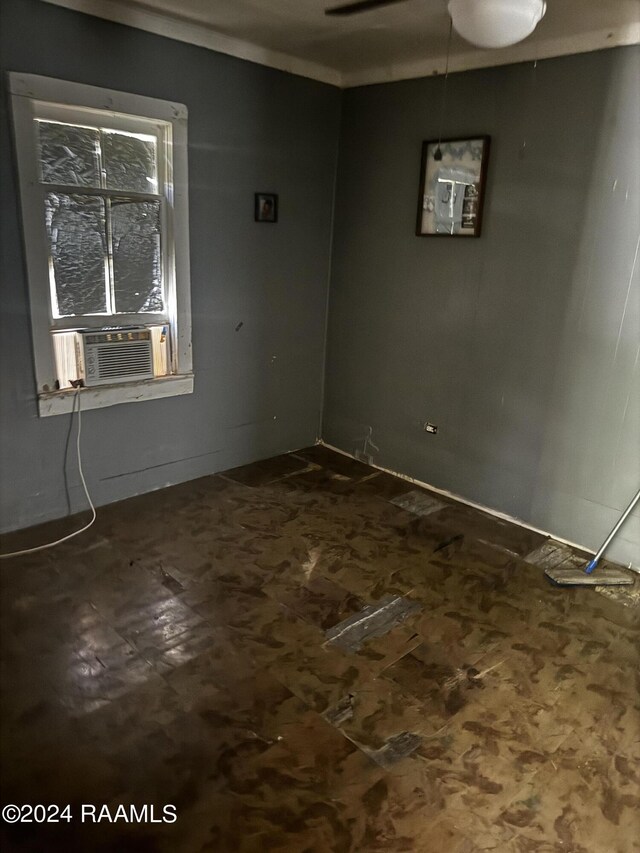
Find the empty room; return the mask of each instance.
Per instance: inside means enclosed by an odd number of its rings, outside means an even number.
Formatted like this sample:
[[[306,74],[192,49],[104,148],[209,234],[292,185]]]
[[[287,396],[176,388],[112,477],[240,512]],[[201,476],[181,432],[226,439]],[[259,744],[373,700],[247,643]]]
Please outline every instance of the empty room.
[[[0,0],[0,845],[24,853],[640,853],[640,1],[626,0]]]

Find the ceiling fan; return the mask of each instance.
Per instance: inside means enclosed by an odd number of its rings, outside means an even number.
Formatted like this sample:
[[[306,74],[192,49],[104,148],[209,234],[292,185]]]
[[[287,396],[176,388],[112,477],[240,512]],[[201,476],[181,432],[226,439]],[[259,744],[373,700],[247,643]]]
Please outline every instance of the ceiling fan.
[[[515,44],[530,36],[546,12],[546,0],[448,0],[447,7],[454,28],[464,39],[477,46],[485,48],[499,48]],[[389,5],[396,5],[407,0],[353,0],[352,2],[325,9],[325,16],[346,17]]]
[[[386,5],[393,5],[407,0],[355,0],[357,1],[338,6],[329,8],[325,10],[325,15],[332,16],[348,16]]]

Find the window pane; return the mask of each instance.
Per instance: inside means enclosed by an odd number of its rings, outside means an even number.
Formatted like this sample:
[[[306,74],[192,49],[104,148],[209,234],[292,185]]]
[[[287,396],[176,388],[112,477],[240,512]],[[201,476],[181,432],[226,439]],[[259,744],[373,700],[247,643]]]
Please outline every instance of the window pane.
[[[158,192],[155,137],[126,134],[109,131],[102,131],[103,156],[106,175],[107,188],[149,193]]]
[[[160,201],[130,202],[113,200],[111,208],[115,305],[116,313],[135,313],[160,312],[164,311],[161,272],[160,223]]]
[[[41,173],[43,182],[83,186],[100,187],[100,175],[98,159],[99,133],[94,129],[41,121],[37,123],[39,128]]]
[[[106,252],[104,201],[99,198],[50,192],[46,195],[45,206],[46,221],[58,309],[53,305],[54,316],[66,316],[101,313],[106,312],[105,260]]]

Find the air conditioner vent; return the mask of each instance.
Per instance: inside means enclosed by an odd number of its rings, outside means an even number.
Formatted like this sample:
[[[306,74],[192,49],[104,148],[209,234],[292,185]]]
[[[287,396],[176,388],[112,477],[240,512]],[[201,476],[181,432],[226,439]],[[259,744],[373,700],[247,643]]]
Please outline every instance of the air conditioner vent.
[[[110,383],[154,378],[151,334],[150,329],[134,327],[129,328],[102,330],[84,330],[79,333],[83,352],[84,374],[85,385],[89,386]]]

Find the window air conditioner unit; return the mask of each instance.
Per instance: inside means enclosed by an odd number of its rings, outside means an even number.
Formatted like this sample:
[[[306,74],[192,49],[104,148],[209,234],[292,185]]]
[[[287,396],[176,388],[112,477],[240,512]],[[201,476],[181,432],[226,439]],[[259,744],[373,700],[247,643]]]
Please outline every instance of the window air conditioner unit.
[[[93,386],[154,378],[154,366],[151,330],[143,327],[121,327],[95,330],[81,330],[77,332],[78,362],[82,369],[85,386]]]

